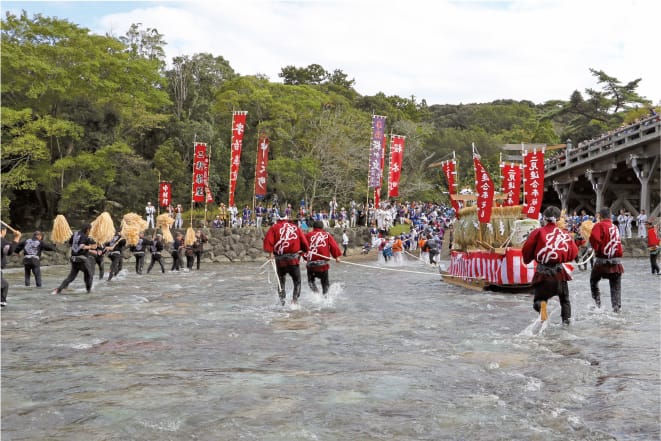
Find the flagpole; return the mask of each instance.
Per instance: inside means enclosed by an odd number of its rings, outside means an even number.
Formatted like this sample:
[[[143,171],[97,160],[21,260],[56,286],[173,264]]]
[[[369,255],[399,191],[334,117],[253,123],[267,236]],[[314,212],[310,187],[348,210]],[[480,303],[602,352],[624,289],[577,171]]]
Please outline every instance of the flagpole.
[[[261,136],[259,128],[261,121],[257,124],[257,131],[258,137],[256,145],[256,155],[255,170],[253,184],[252,212],[251,218],[254,218],[256,223],[256,215],[255,211],[256,201],[256,190],[257,174],[260,148],[260,144]]]
[[[160,170],[157,170],[158,174],[158,183],[159,193],[157,197],[157,218],[160,214],[160,202],[161,204],[160,197],[160,193],[161,179],[161,175]]]
[[[230,155],[229,174],[228,187],[228,217],[229,215],[228,223],[231,223],[231,214],[230,210],[231,206],[230,202],[232,195],[232,164],[234,133],[234,122],[236,111],[233,110],[232,114],[231,125],[230,147],[229,151]]]
[[[208,198],[209,185],[209,181],[211,166],[211,147],[209,144],[207,151],[208,162],[207,171],[207,179],[205,185],[205,200],[204,223],[205,228],[207,225]]]
[[[194,199],[194,189],[195,167],[195,151],[196,137],[196,133],[194,137],[193,148],[193,165],[191,181],[191,202],[190,223],[190,224],[191,229],[193,225],[193,221]]]

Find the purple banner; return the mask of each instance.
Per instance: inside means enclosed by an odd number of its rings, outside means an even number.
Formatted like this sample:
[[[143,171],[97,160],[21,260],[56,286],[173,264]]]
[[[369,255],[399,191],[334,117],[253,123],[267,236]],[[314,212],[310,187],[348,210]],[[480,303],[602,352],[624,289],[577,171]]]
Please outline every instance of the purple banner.
[[[382,158],[383,152],[382,147],[382,143],[385,131],[385,124],[386,116],[381,116],[373,115],[372,120],[372,135],[370,147],[368,187],[376,188],[380,187],[382,172]]]

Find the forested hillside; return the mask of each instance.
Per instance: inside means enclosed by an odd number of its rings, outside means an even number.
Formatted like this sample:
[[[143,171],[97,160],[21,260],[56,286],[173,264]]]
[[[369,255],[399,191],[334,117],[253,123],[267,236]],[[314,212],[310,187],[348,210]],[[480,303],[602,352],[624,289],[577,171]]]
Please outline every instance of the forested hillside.
[[[196,53],[166,61],[163,49],[167,43],[157,30],[134,25],[120,38],[97,35],[67,21],[50,17],[7,14],[2,21],[2,219],[20,228],[48,228],[57,214],[62,213],[72,220],[91,220],[104,210],[118,216],[131,211],[141,213],[147,201],[156,202],[159,179],[173,181],[173,201],[190,207],[193,142],[206,142],[211,150],[210,186],[216,202],[227,202],[232,111],[247,110],[247,125],[235,198],[238,206],[252,204],[257,140],[261,132],[267,134],[271,142],[268,185],[269,201],[276,194],[280,202],[305,200],[312,206],[327,205],[329,199],[362,201],[366,200],[371,114],[388,116],[386,132],[407,136],[399,194],[401,200],[444,200],[445,185],[435,164],[457,152],[460,185],[472,186],[471,143],[475,144],[488,168],[496,175],[500,146],[505,143],[561,143],[570,137],[575,143],[645,114],[651,101],[636,94],[639,78],[625,84],[601,71],[593,70],[596,89],[567,91],[569,99],[537,103],[510,100],[460,105],[428,104],[424,99],[388,95],[386,91],[370,97],[357,94],[351,74],[313,64],[307,67],[283,66],[278,79],[237,73],[221,54]]]

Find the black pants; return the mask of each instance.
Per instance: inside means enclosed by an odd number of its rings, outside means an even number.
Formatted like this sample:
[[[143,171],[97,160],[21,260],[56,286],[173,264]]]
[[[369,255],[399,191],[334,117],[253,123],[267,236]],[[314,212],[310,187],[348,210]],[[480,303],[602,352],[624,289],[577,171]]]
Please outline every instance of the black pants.
[[[311,271],[309,268],[307,271],[307,276],[308,284],[310,288],[313,292],[319,292],[314,279],[319,279],[321,283],[322,289],[322,294],[326,295],[330,287],[328,271]]]
[[[187,253],[186,258],[186,265],[188,270],[192,271],[194,265],[195,259],[195,254],[188,255]]]
[[[3,303],[6,303],[9,285],[0,272],[1,286],[1,297],[0,301]]]
[[[144,265],[144,261],[145,253],[143,252],[136,252],[135,254],[134,252],[135,262],[135,269],[137,274],[142,274],[143,269]]]
[[[279,280],[279,296],[282,304],[284,305],[286,296],[285,285],[286,276],[289,274],[292,279],[293,285],[294,285],[293,290],[292,299],[295,303],[297,301],[300,295],[301,287],[301,279],[300,268],[298,264],[294,264],[296,265],[277,266],[277,272]]]
[[[571,306],[568,285],[567,281],[563,281],[552,279],[547,280],[543,280],[535,284],[534,289],[533,307],[535,311],[540,312],[541,304],[542,300],[548,302],[549,299],[557,295],[561,306],[561,315],[563,322],[568,322],[571,317]]]
[[[438,251],[436,250],[429,250],[428,255],[429,253],[429,263],[433,265],[435,264],[435,258],[438,254]]]
[[[162,273],[165,273],[164,265],[163,264],[160,253],[156,254],[152,254],[151,261],[148,267],[147,272],[148,273],[151,271],[157,261],[159,263]]]
[[[650,261],[652,274],[659,274],[660,270],[657,261],[658,252],[653,252],[655,253],[650,253]]]
[[[41,288],[42,282],[40,267],[40,262],[39,258],[25,257],[23,260],[25,276],[25,286],[30,286],[31,274],[34,274],[36,286]]]
[[[111,263],[109,271],[108,281],[118,274],[122,267],[122,256],[120,252],[110,254]]]
[[[181,268],[181,263],[179,251],[172,251],[171,254],[173,261],[171,271],[179,271]]]
[[[71,258],[71,269],[69,274],[61,284],[58,289],[60,291],[66,288],[71,282],[75,280],[79,272],[83,272],[85,285],[87,292],[90,292],[92,287],[94,271],[94,260],[90,256],[90,258],[82,256],[76,256]]]
[[[201,257],[203,253],[203,252],[195,252],[196,268],[198,271],[200,268]]]
[[[97,267],[98,265],[99,271],[99,277],[100,281],[103,278],[104,274],[104,256],[102,255],[100,256],[96,256],[95,259],[95,263]]]
[[[592,298],[594,299],[597,306],[601,306],[600,291],[598,285],[599,281],[603,278],[608,279],[610,288],[611,301],[612,309],[618,311],[621,307],[621,273],[607,273],[596,270],[597,267],[594,267],[590,276],[590,285]]]

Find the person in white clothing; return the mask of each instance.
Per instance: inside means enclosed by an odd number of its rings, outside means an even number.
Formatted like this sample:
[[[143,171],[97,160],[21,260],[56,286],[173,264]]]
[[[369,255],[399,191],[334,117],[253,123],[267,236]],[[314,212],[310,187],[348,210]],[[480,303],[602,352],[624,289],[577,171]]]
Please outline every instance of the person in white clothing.
[[[152,204],[151,202],[148,202],[146,208],[145,206],[146,215],[146,219],[148,224],[148,228],[154,228],[155,224],[154,222],[155,208]]]
[[[349,238],[346,229],[343,231],[342,239],[343,255],[345,258],[347,255],[347,251],[349,242]]]
[[[644,209],[642,209],[636,219],[637,221],[638,233],[638,237],[641,238],[646,238],[647,236],[647,232],[645,227],[646,221],[647,223],[648,218]]]

